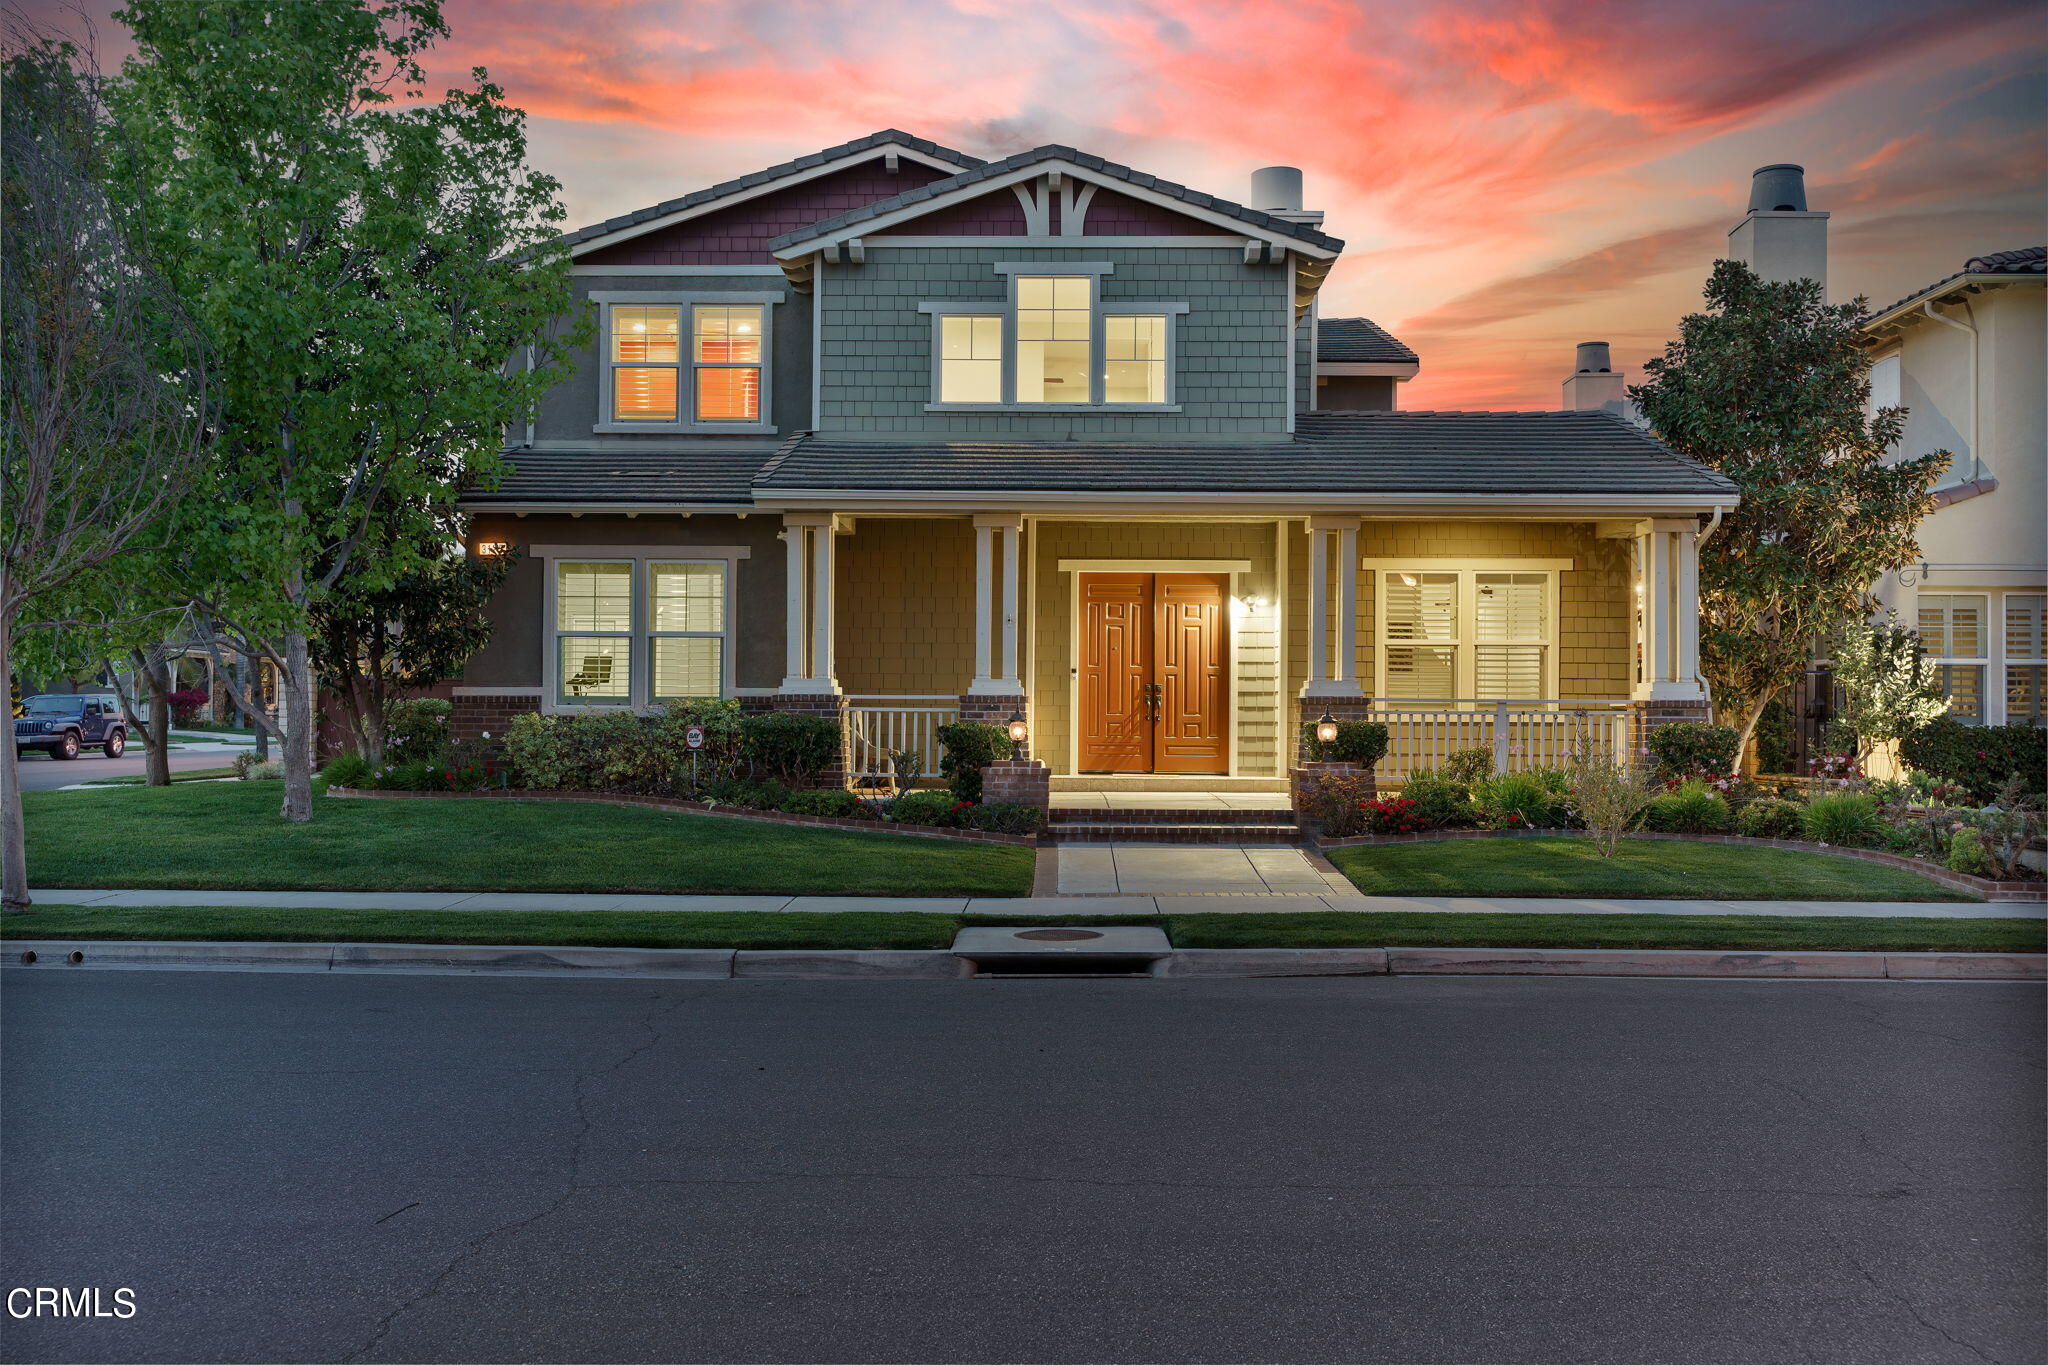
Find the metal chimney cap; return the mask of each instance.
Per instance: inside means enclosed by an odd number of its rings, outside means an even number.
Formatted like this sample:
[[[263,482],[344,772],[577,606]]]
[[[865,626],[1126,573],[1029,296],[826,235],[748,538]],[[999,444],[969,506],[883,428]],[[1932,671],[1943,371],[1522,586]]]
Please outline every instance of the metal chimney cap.
[[[1303,203],[1303,173],[1299,168],[1288,166],[1271,166],[1253,170],[1250,182],[1250,207],[1264,211],[1300,211]]]
[[[1576,372],[1581,373],[1611,373],[1610,344],[1604,341],[1578,343],[1576,347]]]
[[[1808,212],[1803,166],[1790,163],[1775,163],[1754,170],[1748,211],[1783,211]]]

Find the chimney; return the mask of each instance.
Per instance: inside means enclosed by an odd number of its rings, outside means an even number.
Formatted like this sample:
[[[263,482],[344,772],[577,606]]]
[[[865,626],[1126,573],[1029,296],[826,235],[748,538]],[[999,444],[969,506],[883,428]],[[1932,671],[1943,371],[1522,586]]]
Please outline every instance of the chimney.
[[[1323,219],[1322,211],[1303,209],[1303,173],[1299,168],[1287,166],[1271,166],[1252,171],[1246,206],[1288,221],[1319,227]]]
[[[1609,342],[1597,341],[1577,344],[1575,370],[1563,383],[1563,405],[1566,410],[1577,411],[1601,410],[1623,415],[1626,404],[1624,377],[1612,369]]]
[[[1781,162],[1754,171],[1747,216],[1730,231],[1728,257],[1746,263],[1766,281],[1779,282],[1806,277],[1819,281],[1825,294],[1827,279],[1827,213],[1808,210],[1802,166]]]

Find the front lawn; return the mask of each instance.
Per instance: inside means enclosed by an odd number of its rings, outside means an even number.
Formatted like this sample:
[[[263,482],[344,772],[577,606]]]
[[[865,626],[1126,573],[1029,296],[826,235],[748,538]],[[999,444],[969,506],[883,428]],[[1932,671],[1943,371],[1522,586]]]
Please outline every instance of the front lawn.
[[[1441,947],[1904,951],[2042,953],[2048,928],[2037,918],[1856,918],[1844,917],[1462,914],[1344,912],[1091,917],[969,916],[861,911],[834,913],[366,911],[235,908],[103,908],[37,904],[25,915],[0,917],[0,937],[19,939],[116,939],[177,941],[382,942],[679,948],[804,949],[943,949],[963,924],[1154,924],[1180,948]]]
[[[1560,836],[1436,841],[1331,849],[1331,861],[1366,895],[1649,899],[1975,902],[1978,898],[1894,867],[1824,854],[1732,844],[1625,839],[1611,859],[1599,858],[1589,837]]]
[[[1028,895],[1034,866],[1034,850],[879,833],[845,832],[655,810],[568,803],[331,800],[316,794],[312,823],[293,827],[278,820],[279,782],[252,781],[25,794],[28,865],[33,886],[95,888],[513,891],[976,896]]]

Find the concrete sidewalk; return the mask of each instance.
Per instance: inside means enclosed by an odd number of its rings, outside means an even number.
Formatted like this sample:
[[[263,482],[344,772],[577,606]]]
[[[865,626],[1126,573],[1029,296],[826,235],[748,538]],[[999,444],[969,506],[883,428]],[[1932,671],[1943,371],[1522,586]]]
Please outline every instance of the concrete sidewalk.
[[[906,912],[1060,916],[1213,913],[1309,913],[1329,911],[1429,914],[1625,914],[2048,919],[2048,906],[2037,904],[1679,900],[1588,900],[1528,898],[1415,898],[1325,894],[1225,894],[1075,895],[1004,898],[921,898],[725,895],[660,895],[525,893],[37,889],[30,893],[36,904],[135,908],[216,907],[359,910],[766,912]]]

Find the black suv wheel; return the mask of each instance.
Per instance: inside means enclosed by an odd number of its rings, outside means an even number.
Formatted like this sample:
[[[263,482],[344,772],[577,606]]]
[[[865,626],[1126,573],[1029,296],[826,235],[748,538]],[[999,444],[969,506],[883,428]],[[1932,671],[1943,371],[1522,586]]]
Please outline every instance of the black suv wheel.
[[[103,747],[104,755],[109,758],[119,758],[125,750],[125,732],[117,729],[109,734]]]
[[[60,760],[75,760],[80,754],[80,742],[77,733],[73,731],[66,731],[51,751],[53,757]]]

